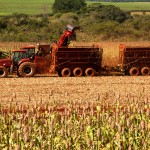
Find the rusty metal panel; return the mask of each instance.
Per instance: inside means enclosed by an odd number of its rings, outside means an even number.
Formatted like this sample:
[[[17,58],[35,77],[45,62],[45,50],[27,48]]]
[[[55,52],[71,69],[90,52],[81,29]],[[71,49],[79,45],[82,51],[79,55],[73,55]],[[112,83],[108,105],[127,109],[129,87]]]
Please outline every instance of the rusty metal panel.
[[[35,56],[34,63],[35,64],[37,73],[41,74],[48,73],[49,73],[49,70],[51,64],[52,64],[51,60],[52,62],[51,55],[52,54],[47,54],[49,55],[41,56],[37,56],[39,55]]]
[[[42,53],[48,54],[50,51],[51,45],[49,44],[42,45],[44,44],[38,46],[38,50]]]
[[[132,46],[122,45],[122,43],[119,47],[119,62],[120,70],[128,70],[133,67],[138,67],[140,69],[145,66],[150,67],[150,47],[146,46],[148,47],[140,46]]]
[[[65,67],[67,67],[71,69],[72,70],[76,67],[81,67],[82,69],[86,69],[87,67],[91,67],[98,71],[101,69],[102,65],[102,54],[103,52],[101,47],[97,45],[96,46],[78,47],[58,47],[58,45],[56,44],[52,44],[51,47],[52,49],[51,54],[51,58],[49,58],[50,60],[47,66],[47,69],[49,64],[49,72],[52,73],[52,72],[54,73],[58,71],[58,70],[62,70]],[[37,66],[41,65],[38,68],[39,72],[41,72],[44,70],[39,68],[44,68],[41,66],[44,66],[44,60],[40,60],[40,57],[38,62],[38,60],[36,60],[36,62]],[[39,61],[39,65],[38,64]]]
[[[87,67],[91,67],[98,71],[99,70],[101,69],[102,63],[102,48],[98,47],[88,46],[90,47],[73,47],[69,48],[62,47],[58,48],[58,49],[55,55],[55,64],[56,69],[60,69],[60,70],[64,68],[65,67],[69,67],[70,69],[74,69],[76,67],[81,67],[82,69],[86,69]]]

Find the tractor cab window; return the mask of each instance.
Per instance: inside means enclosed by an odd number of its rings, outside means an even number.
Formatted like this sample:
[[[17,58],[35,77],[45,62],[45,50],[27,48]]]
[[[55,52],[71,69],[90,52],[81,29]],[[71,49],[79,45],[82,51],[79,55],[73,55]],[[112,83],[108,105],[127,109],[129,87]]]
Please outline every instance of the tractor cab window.
[[[28,50],[29,56],[30,58],[34,53],[35,55],[35,49],[30,49]]]
[[[26,52],[28,56],[28,58],[32,57],[33,55],[34,53],[35,55],[35,49],[34,48],[30,48],[28,49],[22,49],[27,51]]]
[[[27,58],[27,56],[25,52],[13,52],[12,57],[12,61],[13,59],[14,64],[18,64],[21,59],[26,58]]]
[[[13,54],[13,58],[19,57],[20,58],[25,58],[26,57],[26,53],[24,52],[14,52]]]

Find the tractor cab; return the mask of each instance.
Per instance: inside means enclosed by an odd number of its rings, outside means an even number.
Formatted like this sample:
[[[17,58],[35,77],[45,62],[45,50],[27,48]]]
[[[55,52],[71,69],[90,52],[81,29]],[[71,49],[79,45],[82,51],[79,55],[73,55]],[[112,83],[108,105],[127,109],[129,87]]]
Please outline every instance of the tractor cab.
[[[35,56],[35,46],[31,46],[33,45],[29,46],[26,46],[21,48],[21,50],[25,50],[27,55],[27,58],[33,57],[34,54]]]
[[[28,53],[27,55],[26,50],[13,50],[12,53],[12,55],[11,55],[13,63],[15,66],[18,65],[19,61],[24,58],[28,58]]]
[[[33,59],[35,55],[35,47],[33,46],[27,46],[23,47],[19,50],[13,50],[12,53],[12,57],[13,63],[14,65],[18,65],[19,61],[25,58],[28,58]]]

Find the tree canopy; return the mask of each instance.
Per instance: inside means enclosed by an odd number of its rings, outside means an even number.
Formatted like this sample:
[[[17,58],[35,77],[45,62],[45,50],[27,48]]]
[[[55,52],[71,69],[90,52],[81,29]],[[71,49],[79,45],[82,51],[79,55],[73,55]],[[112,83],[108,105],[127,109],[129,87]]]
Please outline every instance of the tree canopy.
[[[105,5],[107,6],[100,4],[95,4],[88,6],[85,12],[86,12],[86,16],[88,14],[92,15],[92,17],[96,18],[98,20],[113,20],[121,23],[122,22],[124,21],[129,17],[127,12],[125,12],[119,8],[112,5]]]
[[[85,0],[55,0],[54,4],[53,5],[52,9],[54,13],[61,12],[61,13],[72,12],[79,11],[84,8],[86,7],[86,3]]]

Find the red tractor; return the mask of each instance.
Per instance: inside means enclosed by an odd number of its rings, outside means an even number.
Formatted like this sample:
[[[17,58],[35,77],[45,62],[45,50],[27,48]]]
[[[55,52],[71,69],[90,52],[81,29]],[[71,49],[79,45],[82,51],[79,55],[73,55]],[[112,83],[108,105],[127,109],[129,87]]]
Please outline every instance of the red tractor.
[[[18,72],[18,68],[20,64],[21,60],[26,59],[24,58],[28,58],[32,59],[32,57],[35,53],[35,46],[25,46],[27,47],[23,47],[19,50],[14,50],[10,53],[12,54],[7,55],[9,54],[5,52],[0,52],[0,77],[7,77],[8,73],[9,74],[17,73],[18,75],[19,76],[20,76]]]
[[[78,47],[68,47],[69,43],[69,41],[76,38],[76,34],[75,31],[80,28],[78,27],[73,27],[69,25],[68,24],[67,29],[66,29],[57,43],[50,44],[46,45],[38,45],[38,49],[37,53],[33,52],[30,53],[32,55],[24,56],[23,58],[16,61],[16,64],[13,63],[14,58],[5,60],[11,62],[6,66],[3,66],[3,70],[13,70],[12,73],[14,70],[15,65],[18,76],[25,77],[31,77],[35,75],[36,74],[52,73],[56,73],[57,72],[59,76],[65,76],[63,77],[74,76],[80,76],[84,75],[89,76],[94,76],[95,72],[99,72],[101,71],[102,55],[102,48],[97,45],[95,45],[87,47],[82,46]],[[3,73],[1,70],[1,77]],[[23,52],[24,48],[22,51],[22,56]],[[29,51],[27,52],[26,53],[29,54]],[[2,66],[1,63],[0,66]],[[14,67],[9,67],[12,66]]]

